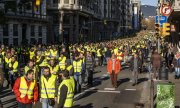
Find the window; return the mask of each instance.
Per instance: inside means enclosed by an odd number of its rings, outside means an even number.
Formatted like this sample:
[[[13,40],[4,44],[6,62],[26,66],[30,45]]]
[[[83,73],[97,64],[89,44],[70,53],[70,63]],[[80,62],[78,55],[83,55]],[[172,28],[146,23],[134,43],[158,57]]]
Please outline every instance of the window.
[[[38,30],[39,37],[42,37],[42,26],[40,26],[39,25]]]
[[[69,4],[69,0],[64,0],[64,4]]]
[[[38,44],[42,44],[42,38],[39,38],[38,40]]]
[[[18,46],[18,38],[14,38],[13,40],[13,44],[14,46]]]
[[[10,44],[9,43],[9,39],[8,38],[4,38],[3,40],[3,44],[6,45]]]
[[[18,36],[18,24],[13,24],[13,36]]]
[[[9,34],[9,30],[8,32],[9,29],[8,24],[5,24],[3,27],[3,36],[8,36]]]
[[[36,39],[35,38],[31,38],[30,42],[31,44],[35,44],[36,43]]]
[[[34,31],[35,28],[33,24],[31,27],[31,36],[34,37],[35,35],[35,29]]]

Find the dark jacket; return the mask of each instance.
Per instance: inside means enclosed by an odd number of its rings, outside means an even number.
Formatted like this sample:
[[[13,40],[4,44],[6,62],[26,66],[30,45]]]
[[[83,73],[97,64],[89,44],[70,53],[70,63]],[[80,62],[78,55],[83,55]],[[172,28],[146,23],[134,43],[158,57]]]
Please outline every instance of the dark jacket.
[[[155,53],[151,56],[151,62],[153,67],[158,68],[160,68],[161,64],[161,57],[157,52],[153,52]]]
[[[135,67],[134,62],[134,57],[132,57],[130,61],[130,70],[133,71],[134,69],[134,65]],[[135,69],[139,72],[140,71],[140,67],[142,62],[141,61],[139,57],[137,58],[138,60],[137,61],[137,65],[138,69]]]

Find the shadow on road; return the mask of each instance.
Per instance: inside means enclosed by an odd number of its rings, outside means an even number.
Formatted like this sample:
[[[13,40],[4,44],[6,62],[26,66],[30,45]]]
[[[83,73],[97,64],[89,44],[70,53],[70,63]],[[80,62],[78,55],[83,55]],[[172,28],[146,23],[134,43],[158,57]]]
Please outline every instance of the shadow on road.
[[[97,92],[98,91],[93,90],[95,91],[89,91],[81,95],[76,99],[74,100],[76,101],[89,96]],[[84,108],[86,108],[85,106]],[[83,108],[83,107],[82,106],[82,108]]]
[[[147,79],[149,78],[139,78],[138,80],[138,84],[142,83],[149,80]]]
[[[80,105],[76,105],[72,107],[74,108],[93,108],[93,107],[92,103],[82,106]]]
[[[125,78],[123,79],[119,79],[117,82],[117,84],[118,86],[122,84],[130,81],[130,79],[129,78]]]

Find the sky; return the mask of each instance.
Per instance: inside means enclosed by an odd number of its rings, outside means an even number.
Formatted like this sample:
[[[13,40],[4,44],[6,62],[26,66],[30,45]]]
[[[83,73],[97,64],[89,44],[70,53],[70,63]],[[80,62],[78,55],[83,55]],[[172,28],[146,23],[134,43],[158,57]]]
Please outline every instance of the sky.
[[[157,6],[157,4],[158,0],[141,0],[141,4],[144,5],[148,5]]]

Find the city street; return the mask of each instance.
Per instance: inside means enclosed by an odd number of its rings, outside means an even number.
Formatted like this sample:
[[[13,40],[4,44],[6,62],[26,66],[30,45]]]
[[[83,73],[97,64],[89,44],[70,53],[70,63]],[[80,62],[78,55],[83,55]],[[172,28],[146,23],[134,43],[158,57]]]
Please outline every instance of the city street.
[[[121,71],[118,77],[118,88],[112,88],[111,82],[109,78],[109,76],[106,72],[106,66],[102,66],[104,67],[97,67],[95,70],[93,83],[94,85],[94,87],[92,87],[83,91],[82,93],[76,95],[75,97],[74,108],[124,108],[128,106],[128,108],[134,108],[135,103],[136,104],[140,104],[142,102],[141,98],[144,96],[142,96],[143,92],[147,86],[148,76],[148,74],[140,74],[139,77],[139,84],[136,86],[132,86],[132,82],[130,80],[132,74],[131,73],[126,67],[127,66],[123,66],[124,69]],[[16,108],[17,106],[15,99],[15,97],[12,92],[11,89],[6,89],[8,88],[4,89],[1,95],[1,100],[4,108]],[[40,106],[39,102],[35,107],[37,108]],[[147,100],[143,100],[143,102],[149,101]]]

